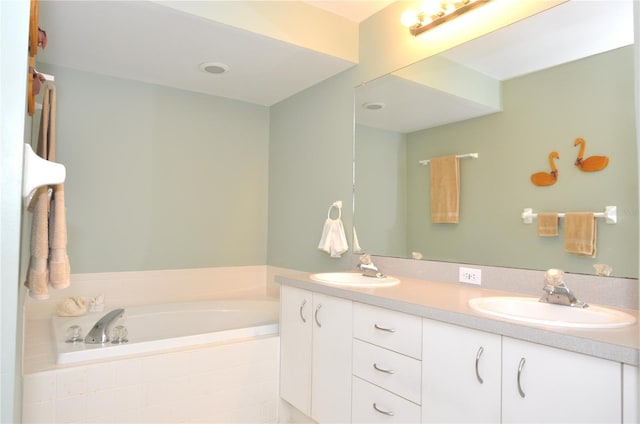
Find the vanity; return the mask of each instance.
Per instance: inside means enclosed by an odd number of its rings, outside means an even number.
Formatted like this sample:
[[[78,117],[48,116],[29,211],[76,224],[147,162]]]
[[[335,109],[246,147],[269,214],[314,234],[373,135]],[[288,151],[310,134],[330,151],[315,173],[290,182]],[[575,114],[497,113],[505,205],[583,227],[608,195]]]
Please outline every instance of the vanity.
[[[477,297],[512,296],[509,292],[402,277],[399,284],[383,287],[338,286],[314,280],[305,272],[275,277],[281,285],[281,372],[280,397],[300,411],[317,422],[580,422],[635,422],[637,416],[638,352],[638,323],[611,329],[562,328],[521,323],[480,313],[469,306],[469,300]],[[637,310],[623,310],[637,318]]]

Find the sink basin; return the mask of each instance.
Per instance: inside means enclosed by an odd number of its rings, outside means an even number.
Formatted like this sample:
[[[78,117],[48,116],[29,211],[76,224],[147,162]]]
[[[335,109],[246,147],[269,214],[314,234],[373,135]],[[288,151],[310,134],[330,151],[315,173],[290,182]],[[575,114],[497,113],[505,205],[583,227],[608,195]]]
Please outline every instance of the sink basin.
[[[557,327],[596,329],[605,329],[625,327],[633,324],[637,321],[634,316],[618,310],[592,305],[586,308],[579,308],[540,302],[535,297],[521,297],[499,296],[497,297],[480,297],[469,300],[469,306],[478,312],[511,320],[541,325]]]
[[[382,278],[367,277],[355,272],[329,272],[325,273],[317,273],[310,276],[312,280],[338,286],[363,287],[386,287],[396,285],[400,281],[396,278],[387,276]]]

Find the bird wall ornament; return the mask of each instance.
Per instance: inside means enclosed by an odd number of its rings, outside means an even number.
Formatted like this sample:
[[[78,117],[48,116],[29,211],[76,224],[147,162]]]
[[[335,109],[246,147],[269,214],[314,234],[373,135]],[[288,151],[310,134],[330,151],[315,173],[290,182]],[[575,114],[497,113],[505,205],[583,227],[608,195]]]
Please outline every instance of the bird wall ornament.
[[[553,151],[549,154],[548,158],[551,170],[550,172],[538,172],[531,175],[531,180],[534,185],[541,186],[547,186],[552,185],[556,183],[558,178],[558,171],[556,165],[555,167],[554,159],[559,159],[559,154],[557,151]]]
[[[574,143],[574,146],[580,145],[580,148],[575,164],[580,170],[586,172],[590,172],[599,171],[603,169],[607,166],[609,162],[609,158],[606,156],[591,156],[583,160],[584,151],[586,146],[586,141],[582,138],[577,138]]]

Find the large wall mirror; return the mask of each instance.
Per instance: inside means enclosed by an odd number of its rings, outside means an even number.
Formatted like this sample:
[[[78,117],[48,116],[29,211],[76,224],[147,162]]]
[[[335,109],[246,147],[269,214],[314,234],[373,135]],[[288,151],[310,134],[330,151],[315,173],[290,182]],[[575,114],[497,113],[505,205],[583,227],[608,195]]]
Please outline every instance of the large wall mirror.
[[[354,221],[361,250],[376,255],[542,270],[554,267],[573,273],[594,274],[594,264],[605,263],[613,268],[612,276],[638,278],[638,173],[634,92],[633,1],[607,2],[571,1],[355,88],[355,180]],[[536,221],[526,225],[520,215],[526,207],[536,212],[604,211],[606,206],[617,206],[618,224],[608,224],[597,218],[597,257],[581,257],[565,252],[562,218],[558,237],[538,237]],[[456,224],[431,224],[429,204],[429,167],[418,162],[443,155],[478,153],[478,159],[460,159],[460,222]],[[610,157],[609,165],[599,172],[583,172],[574,164],[580,148],[573,145],[576,138],[586,139],[585,156],[601,155]],[[531,173],[551,170],[548,157],[551,151],[559,152],[557,182],[549,187],[534,186],[530,180]]]

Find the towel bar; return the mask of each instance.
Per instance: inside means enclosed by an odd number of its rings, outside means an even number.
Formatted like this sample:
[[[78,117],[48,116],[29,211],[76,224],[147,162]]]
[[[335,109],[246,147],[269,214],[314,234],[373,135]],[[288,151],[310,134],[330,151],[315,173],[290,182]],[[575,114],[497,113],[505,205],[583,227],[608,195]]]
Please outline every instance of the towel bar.
[[[476,152],[477,153],[470,153],[458,155],[456,155],[456,158],[478,158],[479,156],[480,155]],[[430,161],[428,158],[427,160],[423,160],[419,161],[419,164],[422,165],[428,165]]]
[[[606,206],[604,212],[594,213],[595,218],[604,218],[607,224],[617,224],[617,206]],[[537,213],[533,213],[532,208],[525,208],[522,213],[521,216],[523,223],[527,224],[531,224],[534,218],[537,218]],[[558,218],[565,218],[565,213],[558,213]]]

